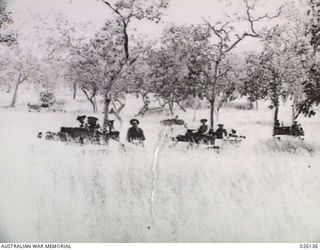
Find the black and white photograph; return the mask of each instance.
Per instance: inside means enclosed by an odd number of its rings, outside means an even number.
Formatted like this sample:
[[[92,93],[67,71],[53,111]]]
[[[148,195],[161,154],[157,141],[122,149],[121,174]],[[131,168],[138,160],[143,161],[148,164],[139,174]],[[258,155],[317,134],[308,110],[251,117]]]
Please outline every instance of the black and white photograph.
[[[43,248],[70,248],[63,243],[297,243],[296,248],[317,248],[320,239],[320,0],[5,0],[0,0],[0,243],[53,243]]]

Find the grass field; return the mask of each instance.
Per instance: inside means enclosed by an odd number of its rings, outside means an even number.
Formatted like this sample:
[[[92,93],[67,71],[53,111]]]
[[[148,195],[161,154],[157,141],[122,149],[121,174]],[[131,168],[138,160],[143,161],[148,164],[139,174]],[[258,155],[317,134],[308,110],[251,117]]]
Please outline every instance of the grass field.
[[[69,145],[37,139],[38,131],[58,131],[61,126],[76,126],[75,117],[80,114],[90,114],[90,105],[83,99],[73,101],[66,97],[62,98],[66,112],[28,112],[26,106],[30,96],[21,93],[16,109],[0,108],[0,240],[10,242],[213,242],[320,242],[320,163],[319,147],[320,121],[318,116],[308,119],[302,117],[300,121],[305,130],[306,137],[304,142],[288,140],[272,141],[272,112],[262,103],[259,111],[238,110],[230,108],[222,109],[218,121],[224,123],[227,129],[235,128],[248,138],[240,146],[226,146],[218,153],[213,151],[200,149],[189,150],[182,146],[170,149],[162,137],[164,130],[158,122],[168,116],[161,113],[148,114],[141,119],[141,126],[144,130],[147,138],[144,148],[137,148],[126,144],[125,150],[115,142],[106,147],[91,145]],[[138,100],[131,96],[123,113],[124,124],[115,124],[121,132],[123,143],[129,121],[139,108]],[[186,113],[179,113],[181,118],[187,121],[190,127],[197,127],[201,118],[206,117],[209,111],[204,109],[199,111],[190,110]],[[290,121],[290,107],[283,107],[280,114],[285,123]],[[1,94],[0,106],[10,103],[8,94]]]

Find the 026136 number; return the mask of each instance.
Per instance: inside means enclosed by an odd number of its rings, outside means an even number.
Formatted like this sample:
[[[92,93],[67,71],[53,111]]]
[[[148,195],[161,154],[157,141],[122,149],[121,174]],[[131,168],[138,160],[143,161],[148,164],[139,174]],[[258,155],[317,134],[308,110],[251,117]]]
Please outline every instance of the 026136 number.
[[[310,243],[306,244],[305,242],[304,244],[300,244],[300,248],[303,249],[318,249],[318,244],[316,243],[311,243],[313,244]]]

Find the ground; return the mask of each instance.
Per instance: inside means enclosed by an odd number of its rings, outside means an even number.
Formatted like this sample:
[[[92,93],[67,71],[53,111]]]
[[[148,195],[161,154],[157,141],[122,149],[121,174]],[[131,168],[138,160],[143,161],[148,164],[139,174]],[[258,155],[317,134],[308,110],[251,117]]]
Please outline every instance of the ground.
[[[83,146],[40,140],[36,137],[39,131],[58,131],[61,126],[73,126],[77,124],[75,117],[80,114],[90,114],[91,110],[88,102],[82,97],[73,102],[71,93],[58,97],[65,112],[28,112],[26,102],[37,102],[36,97],[25,90],[19,97],[16,109],[4,108],[10,101],[10,95],[1,93],[0,106],[0,211],[0,240],[20,242],[293,242],[314,242],[320,240],[320,194],[319,115],[309,119],[303,118],[299,119],[306,132],[305,142],[288,141],[278,142],[271,139],[273,113],[263,103],[258,111],[239,110],[232,108],[224,108],[219,115],[219,122],[223,122],[227,129],[235,128],[248,138],[240,146],[227,146],[219,152],[201,149],[190,150],[183,147],[169,148],[162,135],[167,131],[158,122],[168,116],[164,113],[152,113],[140,119],[147,138],[144,149],[125,144],[125,149],[115,142],[106,147],[87,145]],[[129,121],[142,103],[133,96],[128,96],[127,106],[123,113],[123,124],[116,122],[116,127],[120,129],[123,143]],[[185,113],[178,111],[181,118],[188,122],[190,127],[197,127],[200,119],[208,116],[209,110],[205,109],[195,111],[190,109]],[[290,121],[290,107],[282,107],[281,118],[286,122]],[[97,114],[101,120],[103,114]]]

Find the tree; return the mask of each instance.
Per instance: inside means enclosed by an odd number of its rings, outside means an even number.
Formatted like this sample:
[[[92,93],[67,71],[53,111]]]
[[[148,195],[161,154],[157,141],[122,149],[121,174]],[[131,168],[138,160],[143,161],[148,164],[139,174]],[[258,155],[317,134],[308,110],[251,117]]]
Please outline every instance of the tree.
[[[308,2],[309,8],[308,13],[309,20],[306,31],[304,36],[307,40],[312,49],[306,49],[310,55],[308,59],[309,62],[307,74],[307,78],[304,82],[304,93],[305,95],[302,102],[298,104],[297,109],[298,112],[310,117],[316,114],[313,107],[320,104],[320,59],[319,61],[320,56],[319,52],[320,52],[319,46],[320,42],[320,6],[318,1],[314,0],[310,0]]]
[[[280,16],[282,8],[281,6],[277,13],[273,15],[266,14],[258,16],[254,16],[255,7],[257,2],[256,0],[249,2],[249,0],[242,0],[245,5],[246,15],[238,18],[239,21],[243,21],[249,24],[249,29],[239,34],[231,23],[231,19],[223,23],[219,22],[212,24],[207,21],[206,20],[206,24],[214,39],[215,40],[213,45],[215,48],[215,52],[213,56],[213,60],[211,62],[211,67],[210,74],[208,78],[209,84],[211,87],[211,92],[208,97],[210,104],[210,128],[213,129],[214,127],[214,119],[215,101],[217,93],[217,86],[221,80],[230,69],[228,68],[224,69],[222,68],[223,62],[227,57],[236,47],[240,43],[247,37],[259,38],[260,36],[256,30],[256,23],[262,20],[267,19],[273,19]]]
[[[48,23],[45,21],[41,21],[38,30],[39,37],[43,34],[43,27],[46,27],[48,34],[44,38],[42,42],[46,59],[51,64],[61,69],[57,71],[60,74],[61,78],[65,77],[70,81],[65,85],[72,89],[73,95],[72,95],[75,100],[79,87],[93,105],[93,109],[96,111],[97,106],[95,104],[95,95],[97,91],[94,87],[92,94],[87,93],[88,87],[89,87],[88,83],[82,83],[82,88],[80,88],[78,81],[80,76],[76,79],[71,77],[72,73],[76,74],[81,72],[80,68],[83,68],[83,64],[82,66],[76,64],[77,60],[80,62],[80,57],[86,44],[91,37],[86,37],[85,35],[92,27],[87,24],[79,24],[71,23],[63,16],[60,15],[56,16],[52,16],[53,20]],[[75,67],[80,67],[79,70]]]
[[[310,0],[308,1],[309,7],[309,9],[307,13],[310,18],[310,20],[308,26],[307,34],[310,38],[310,43],[313,47],[314,52],[318,51],[318,48],[320,44],[320,6],[318,0]]]
[[[247,60],[248,68],[248,74],[245,80],[249,86],[249,94],[253,94],[253,98],[261,98],[268,97],[271,101],[270,108],[274,108],[274,126],[278,120],[280,101],[280,97],[285,101],[290,98],[293,100],[292,111],[292,122],[301,114],[294,109],[301,101],[303,94],[303,83],[306,78],[305,70],[307,61],[306,58],[306,45],[303,39],[301,39],[302,26],[297,26],[287,21],[286,25],[278,25],[267,31],[263,38],[264,42],[264,49],[260,56],[250,56]]]
[[[199,41],[195,37],[195,33],[201,26],[193,26],[189,27],[185,26],[177,27],[179,26],[171,26],[165,30],[161,40],[161,47],[150,50],[147,58],[148,68],[148,77],[149,81],[146,81],[144,85],[144,89],[154,93],[156,97],[160,98],[163,102],[161,106],[166,106],[167,104],[172,115],[173,113],[174,104],[178,105],[181,109],[185,111],[183,107],[182,103],[192,91],[192,87],[195,82],[190,76],[190,72],[188,65],[192,56],[202,56],[197,48],[203,50],[199,45]]]
[[[192,96],[209,96],[212,89],[212,68],[211,62],[215,59],[216,49],[211,40],[211,35],[206,25],[194,25],[190,26],[172,26],[167,28],[162,36],[160,48],[152,49],[148,57],[149,81],[146,82],[144,86],[148,85],[148,91],[155,93],[164,100],[164,105],[168,104],[171,114],[173,113],[173,104],[175,103],[183,109],[183,101]],[[238,76],[238,58],[230,52],[221,62],[219,69],[220,78],[215,87],[217,97],[215,101],[220,100],[219,105],[217,105],[217,112],[221,107],[222,102],[231,97],[235,90],[235,87]]]
[[[17,38],[15,33],[7,29],[9,25],[13,23],[13,21],[11,17],[11,13],[7,12],[6,9],[6,4],[4,1],[0,1],[0,44],[9,45],[9,46],[16,42],[16,40]]]
[[[2,69],[1,75],[2,81],[6,82],[10,84],[14,84],[14,90],[12,99],[11,103],[9,107],[15,107],[18,95],[18,91],[20,87],[24,82],[29,81],[36,82],[38,83],[43,81],[48,78],[43,76],[48,72],[47,69],[41,68],[42,63],[40,62],[39,58],[35,57],[32,52],[26,49],[21,49],[17,44],[5,52],[2,58],[2,63],[6,65]]]
[[[263,69],[260,64],[261,63],[260,59],[259,54],[256,54],[252,53],[246,56],[245,65],[245,74],[243,78],[241,79],[242,83],[240,87],[239,91],[242,95],[247,96],[251,104],[254,102],[256,103],[256,108],[258,111],[258,101],[267,97],[267,93],[266,91],[265,84],[261,83],[259,80],[263,74]]]
[[[100,65],[100,63],[94,52],[94,49],[88,45],[78,46],[70,58],[68,65],[68,69],[66,73],[67,78],[70,82],[74,88],[80,88],[92,106],[94,113],[98,111],[96,100],[96,96],[99,92],[100,88],[99,84],[104,77]]]
[[[114,14],[114,18],[112,21],[108,21],[101,32],[97,34],[93,42],[93,45],[98,53],[101,65],[104,69],[104,79],[101,83],[104,99],[104,116],[103,127],[107,129],[109,109],[113,86],[125,68],[135,63],[139,55],[134,55],[131,50],[130,41],[131,37],[128,32],[128,27],[133,20],[148,20],[158,22],[162,14],[162,10],[166,8],[168,4],[166,0],[155,0],[151,1],[137,0],[118,0],[113,2],[104,0],[100,1]]]

